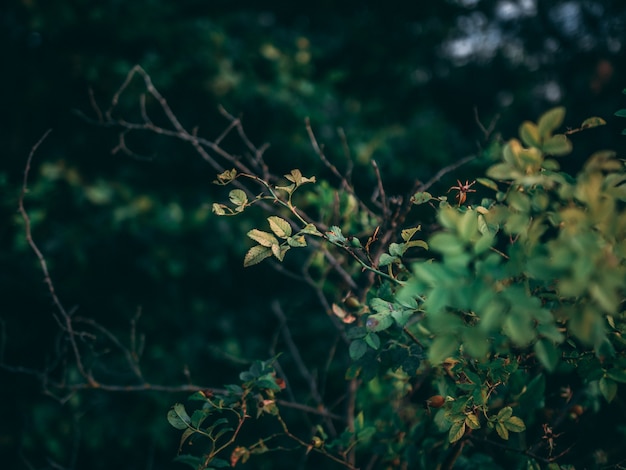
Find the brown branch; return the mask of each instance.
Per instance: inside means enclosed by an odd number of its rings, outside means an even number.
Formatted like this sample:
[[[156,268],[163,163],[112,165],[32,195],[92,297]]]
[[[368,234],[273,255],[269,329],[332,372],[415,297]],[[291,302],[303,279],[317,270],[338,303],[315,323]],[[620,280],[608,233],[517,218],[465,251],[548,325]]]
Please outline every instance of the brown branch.
[[[425,183],[419,185],[416,192],[423,192],[427,190],[436,183],[444,176],[465,164],[470,162],[476,159],[476,156],[467,156],[441,169],[429,180]]]

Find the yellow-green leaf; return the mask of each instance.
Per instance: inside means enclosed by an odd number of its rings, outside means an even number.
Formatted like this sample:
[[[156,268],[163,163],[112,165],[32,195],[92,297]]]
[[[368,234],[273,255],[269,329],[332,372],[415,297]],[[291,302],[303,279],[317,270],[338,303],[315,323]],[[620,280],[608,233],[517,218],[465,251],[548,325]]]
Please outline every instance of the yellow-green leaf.
[[[464,421],[458,421],[453,423],[449,431],[449,443],[453,443],[457,441],[464,435],[465,431],[465,426],[466,426]]]
[[[300,232],[300,233],[312,235],[320,237],[324,235],[315,227],[315,225],[308,223]]]
[[[497,415],[497,419],[500,421],[507,420],[512,416],[513,411],[511,407],[508,406],[503,408],[499,411]]]
[[[402,238],[404,242],[408,242],[415,234],[417,232],[421,230],[421,226],[405,229],[401,231],[401,238]]]
[[[502,439],[507,440],[509,439],[509,432],[508,430],[502,422],[498,421],[495,425],[495,428],[498,434]]]
[[[262,231],[257,229],[251,229],[247,234],[247,236],[261,245],[265,247],[270,247],[274,245],[278,245],[279,243],[275,236],[267,232]]]
[[[529,121],[525,121],[520,127],[519,131],[520,137],[523,143],[528,147],[539,147],[541,142],[538,127],[533,123]]]
[[[566,136],[562,134],[557,134],[545,140],[541,148],[543,152],[549,155],[560,156],[569,154],[572,150],[572,144]]]
[[[267,218],[271,229],[277,236],[281,238],[286,238],[292,235],[292,229],[288,221],[277,216],[271,216]]]
[[[606,125],[606,121],[599,117],[594,117],[596,116],[588,118],[581,124],[581,129],[585,129]]]
[[[226,208],[227,207],[222,204],[217,203],[213,203],[212,208],[212,212],[216,214],[217,215],[224,215],[226,214],[225,210]]]
[[[471,413],[467,415],[466,414],[465,423],[469,428],[476,430],[475,429],[480,429],[480,423],[478,418],[475,414]]]
[[[290,248],[290,246],[286,246],[272,245],[271,248],[272,253],[279,261],[283,261],[285,254]]]
[[[302,235],[298,235],[300,236],[288,237],[287,239],[287,243],[292,247],[302,247],[307,246],[306,240],[304,236]]]
[[[255,245],[247,252],[244,258],[244,267],[248,267],[259,263],[272,255],[272,251],[270,248],[260,245]]]
[[[542,140],[544,140],[551,136],[552,132],[561,126],[563,122],[565,115],[565,107],[557,107],[548,111],[541,116],[538,121],[538,125],[537,125],[539,134]]]
[[[495,191],[499,190],[498,189],[497,185],[493,180],[486,178],[477,178],[476,181],[480,184],[489,188]]]
[[[237,189],[230,191],[229,196],[230,202],[237,206],[243,206],[248,203],[248,199],[246,194],[243,190]]]
[[[509,419],[503,422],[504,425],[509,431],[514,432],[521,432],[525,430],[526,428],[525,424],[521,418],[515,416],[511,416]]]

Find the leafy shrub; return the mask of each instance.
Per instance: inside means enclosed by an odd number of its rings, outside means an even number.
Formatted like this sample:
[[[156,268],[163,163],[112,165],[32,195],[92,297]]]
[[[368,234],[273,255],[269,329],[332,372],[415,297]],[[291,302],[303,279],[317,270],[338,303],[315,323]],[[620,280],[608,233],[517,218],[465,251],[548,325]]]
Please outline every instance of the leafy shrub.
[[[594,153],[576,176],[560,171],[559,159],[573,152],[568,135],[604,123],[601,118],[589,118],[579,128],[555,134],[564,122],[565,110],[557,107],[542,115],[537,123],[523,122],[517,139],[494,143],[484,155],[495,159],[480,179],[450,188],[458,193],[454,201],[446,194],[435,198],[421,186],[407,201],[387,199],[381,182],[377,215],[358,197],[347,179],[341,175],[342,197],[352,200],[345,227],[330,224],[320,216],[325,209],[306,202],[328,200],[341,194],[294,169],[279,182],[232,169],[219,174],[215,183],[225,185],[248,180],[261,186],[252,198],[242,188],[229,191],[229,203],[214,203],[215,215],[237,215],[255,205],[271,201],[266,224],[247,233],[254,243],[243,260],[248,267],[270,258],[281,263],[291,249],[323,254],[331,251],[357,283],[332,304],[331,313],[342,323],[352,362],[344,377],[356,385],[356,402],[346,430],[331,440],[327,426],[330,410],[320,407],[320,421],[306,438],[293,436],[282,417],[278,394],[284,386],[269,362],[260,362],[241,374],[241,383],[221,392],[191,396],[200,406],[191,415],[178,403],[168,415],[171,425],[182,430],[181,449],[188,439],[209,440],[208,450],[201,457],[179,456],[195,468],[216,468],[247,461],[253,455],[270,451],[275,442],[283,438],[350,468],[371,467],[378,463],[405,468],[514,468],[583,462],[591,468],[624,458],[618,443],[625,428],[605,414],[618,399],[619,384],[626,382],[626,349],[623,304],[626,287],[626,174],[623,163],[611,150]],[[236,438],[245,420],[267,414],[279,421],[281,431],[245,444]],[[431,207],[437,220],[423,241],[419,224],[404,226],[411,205]],[[610,438],[603,444],[578,440],[591,428]],[[318,198],[300,194],[305,186],[317,185]],[[235,419],[227,429],[224,416],[229,411]]]

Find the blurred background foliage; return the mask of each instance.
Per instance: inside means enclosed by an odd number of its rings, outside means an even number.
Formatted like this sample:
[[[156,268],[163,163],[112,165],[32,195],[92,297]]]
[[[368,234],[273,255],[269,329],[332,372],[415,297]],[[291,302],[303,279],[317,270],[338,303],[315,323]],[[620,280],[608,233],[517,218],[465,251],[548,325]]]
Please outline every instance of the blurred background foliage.
[[[2,332],[0,459],[4,468],[176,468],[177,433],[164,420],[168,406],[188,395],[152,392],[122,393],[88,391],[61,403],[42,393],[41,382],[31,372],[49,367],[60,347],[51,302],[35,258],[25,241],[17,208],[26,157],[33,144],[49,127],[54,130],[35,157],[26,204],[33,221],[34,236],[46,257],[60,298],[80,316],[98,321],[128,345],[132,321],[140,313],[136,336],[144,341],[141,364],[147,381],[172,386],[191,382],[215,387],[233,381],[250,360],[286,350],[270,302],[279,298],[310,369],[319,371],[327,400],[340,390],[347,354],[339,348],[336,369],[325,370],[330,322],[307,287],[263,265],[243,271],[242,258],[249,246],[244,234],[254,224],[247,216],[225,221],[211,215],[211,203],[225,195],[210,183],[216,174],[187,146],[155,135],[136,136],[130,144],[144,159],[110,153],[118,143],[115,131],[90,124],[76,110],[94,119],[89,90],[103,109],[135,63],[144,67],[184,125],[214,139],[227,125],[217,106],[242,117],[245,129],[255,144],[270,143],[267,159],[279,174],[298,166],[304,173],[329,177],[312,150],[303,124],[306,116],[340,170],[347,168],[342,131],[355,164],[355,184],[367,195],[374,182],[370,161],[377,160],[390,194],[403,194],[416,179],[426,181],[439,169],[469,154],[481,152],[486,138],[475,117],[486,127],[498,116],[496,130],[509,138],[520,123],[559,103],[568,107],[567,125],[575,127],[592,114],[608,120],[608,126],[585,133],[574,146],[584,158],[596,147],[625,148],[613,112],[625,106],[620,92],[626,85],[626,9],[622,1],[454,0],[423,2],[322,1],[311,3],[202,0],[68,1],[9,0],[0,9],[0,43],[5,71],[0,76],[3,115],[0,216],[0,313]],[[130,380],[115,350],[97,349],[91,358],[96,375],[121,385]],[[463,167],[438,186],[443,194],[455,179],[471,179],[477,168]],[[307,402],[306,390],[295,373],[289,387],[300,401]],[[121,102],[122,112],[137,113],[136,101]],[[237,141],[225,143],[237,152]]]

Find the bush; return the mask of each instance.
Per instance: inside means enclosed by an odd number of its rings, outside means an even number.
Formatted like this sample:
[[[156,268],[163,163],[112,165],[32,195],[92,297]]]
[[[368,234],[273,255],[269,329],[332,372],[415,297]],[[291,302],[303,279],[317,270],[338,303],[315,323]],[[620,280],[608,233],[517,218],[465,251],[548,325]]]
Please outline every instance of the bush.
[[[623,339],[626,243],[626,175],[623,162],[611,150],[594,153],[576,176],[561,171],[558,159],[573,152],[568,135],[605,123],[601,118],[589,118],[578,128],[554,134],[564,123],[565,109],[555,108],[542,115],[537,123],[523,122],[519,139],[492,143],[481,158],[492,161],[484,176],[452,187],[457,197],[431,195],[421,183],[409,198],[389,197],[376,168],[378,191],[370,206],[358,196],[349,178],[328,161],[309,126],[310,141],[339,184],[337,188],[295,169],[279,180],[261,162],[259,173],[241,165],[218,174],[215,184],[239,186],[228,193],[229,203],[214,203],[214,214],[233,217],[257,205],[270,216],[246,234],[254,243],[242,262],[249,267],[269,258],[282,263],[291,251],[305,251],[308,258],[298,258],[291,265],[311,269],[320,276],[311,283],[323,298],[335,296],[328,310],[345,339],[352,362],[345,374],[354,394],[344,430],[331,437],[330,429],[343,420],[334,410],[318,402],[316,423],[304,437],[294,435],[281,415],[286,402],[278,399],[286,383],[272,366],[277,359],[257,363],[240,375],[241,383],[221,390],[193,394],[193,413],[178,403],[168,415],[169,423],[182,431],[180,460],[196,468],[216,468],[246,462],[251,456],[287,447],[286,441],[349,468],[372,468],[376,465],[406,468],[541,468],[544,464],[593,468],[623,460],[624,427],[610,415],[617,409],[619,383],[626,382],[626,343]],[[279,430],[247,441],[238,437],[249,419],[272,416]],[[437,218],[426,233],[418,222],[409,223],[413,206],[428,206]],[[344,278],[344,286],[337,288],[331,271]],[[198,458],[186,454],[191,449],[196,453],[208,442]],[[341,223],[331,223],[340,213]]]

